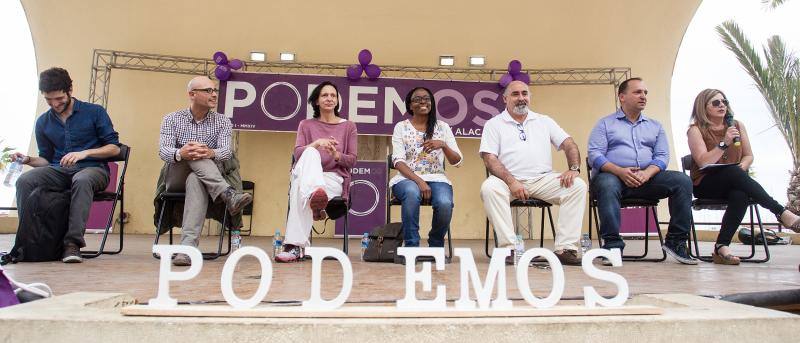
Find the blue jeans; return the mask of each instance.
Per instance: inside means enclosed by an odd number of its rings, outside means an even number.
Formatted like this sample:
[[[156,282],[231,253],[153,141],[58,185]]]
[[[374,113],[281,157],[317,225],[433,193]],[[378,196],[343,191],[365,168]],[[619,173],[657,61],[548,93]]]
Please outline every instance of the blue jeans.
[[[414,181],[406,179],[392,186],[393,195],[402,203],[401,218],[405,244],[408,247],[418,247],[420,238],[419,233],[419,216],[422,199],[421,193],[418,186]],[[433,216],[431,225],[431,229],[428,236],[428,247],[444,247],[444,236],[448,232],[452,215],[453,203],[453,195],[452,186],[444,182],[427,182],[431,190],[431,198],[430,203],[433,209]]]
[[[693,186],[689,177],[685,174],[680,172],[667,170],[658,173],[642,186],[635,188],[629,188],[616,176],[610,173],[600,172],[592,179],[592,191],[597,202],[600,225],[601,236],[604,242],[603,248],[608,249],[617,248],[624,249],[625,244],[619,234],[620,218],[620,202],[622,198],[660,199],[669,198],[670,221],[665,243],[674,244],[684,244],[688,238],[692,216],[691,207]]]

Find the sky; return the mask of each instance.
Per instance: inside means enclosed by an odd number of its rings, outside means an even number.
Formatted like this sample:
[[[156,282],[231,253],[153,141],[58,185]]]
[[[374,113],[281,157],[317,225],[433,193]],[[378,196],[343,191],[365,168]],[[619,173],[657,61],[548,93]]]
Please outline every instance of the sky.
[[[38,77],[32,39],[26,18],[20,2],[16,0],[0,0],[0,33],[0,46],[4,47],[4,51],[0,56],[0,65],[4,66],[3,71],[4,82],[0,82],[0,91],[4,105],[4,109],[2,117],[3,123],[0,127],[0,137],[3,141],[0,145],[4,147],[9,146],[14,147],[23,152],[27,152],[31,136],[38,98]],[[0,184],[0,206],[10,206],[14,195],[14,189]],[[1,171],[0,176],[5,178],[5,173]]]
[[[800,13],[800,0],[789,1],[776,9],[768,9],[758,0],[704,0],[688,28],[679,51],[673,73],[670,103],[676,166],[680,166],[679,158],[689,153],[686,135],[694,99],[701,90],[708,88],[720,89],[727,95],[736,119],[744,123],[753,148],[754,160],[752,167],[755,179],[780,203],[786,204],[786,193],[791,167],[791,155],[787,145],[771,117],[764,101],[748,74],[743,70],[733,54],[724,45],[715,31],[715,27],[726,20],[734,19],[758,52],[772,34],[781,36],[790,51],[800,52],[800,25],[796,24]],[[708,221],[721,218],[722,211],[695,211],[695,221]],[[766,221],[775,222],[775,216],[762,209],[762,216]]]

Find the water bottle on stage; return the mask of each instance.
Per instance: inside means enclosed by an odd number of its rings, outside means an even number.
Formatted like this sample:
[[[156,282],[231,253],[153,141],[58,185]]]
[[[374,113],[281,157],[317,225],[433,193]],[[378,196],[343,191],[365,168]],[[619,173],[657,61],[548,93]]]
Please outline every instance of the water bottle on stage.
[[[367,233],[363,233],[361,243],[361,261],[364,261],[364,256],[367,248],[369,244],[369,234]]]
[[[514,256],[514,265],[517,265],[522,255],[525,251],[524,242],[522,235],[517,235],[516,238]]]
[[[241,247],[241,233],[240,228],[233,228],[235,229],[231,229],[231,234],[230,238],[231,246],[231,252],[235,251]]]
[[[581,245],[581,249],[582,255],[586,253],[587,251],[592,249],[592,241],[588,233],[584,233],[582,236],[580,243]]]
[[[274,235],[273,238],[273,260],[277,254],[281,252],[283,243],[282,244],[282,239],[280,230],[276,230]]]

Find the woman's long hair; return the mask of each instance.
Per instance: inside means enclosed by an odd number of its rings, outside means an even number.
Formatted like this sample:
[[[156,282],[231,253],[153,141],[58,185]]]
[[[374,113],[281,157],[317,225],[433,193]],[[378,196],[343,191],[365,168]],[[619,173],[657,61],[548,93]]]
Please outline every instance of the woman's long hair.
[[[411,99],[415,91],[421,89],[427,92],[431,100],[430,101],[431,104],[426,125],[426,130],[424,138],[425,141],[432,139],[433,133],[437,122],[436,111],[436,103],[432,92],[428,88],[424,87],[415,87],[406,94],[405,101],[405,105],[408,113],[412,116],[415,115],[411,109]]]
[[[717,94],[721,94],[727,101],[727,97],[721,90],[715,89],[705,89],[696,96],[692,113],[690,118],[692,124],[697,125],[701,129],[707,129],[712,124],[708,118],[707,105]],[[730,104],[726,105],[728,111],[732,113],[732,111]]]

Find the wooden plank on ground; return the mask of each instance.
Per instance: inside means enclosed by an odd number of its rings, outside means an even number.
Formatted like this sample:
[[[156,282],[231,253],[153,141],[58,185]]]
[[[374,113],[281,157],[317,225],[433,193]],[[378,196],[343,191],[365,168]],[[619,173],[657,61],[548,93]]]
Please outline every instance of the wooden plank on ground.
[[[558,306],[546,309],[526,308],[515,308],[507,310],[464,310],[450,309],[442,311],[409,311],[399,310],[393,306],[346,306],[335,310],[325,311],[304,309],[299,307],[261,306],[250,309],[242,310],[224,305],[181,305],[175,308],[167,309],[152,308],[146,305],[135,305],[122,308],[121,313],[127,316],[191,317],[231,317],[254,318],[471,318],[494,317],[544,317],[567,316],[610,316],[633,315],[659,315],[663,313],[663,309],[659,307],[640,305],[617,307],[602,307],[590,308],[582,306]]]

